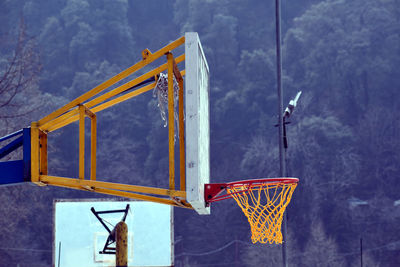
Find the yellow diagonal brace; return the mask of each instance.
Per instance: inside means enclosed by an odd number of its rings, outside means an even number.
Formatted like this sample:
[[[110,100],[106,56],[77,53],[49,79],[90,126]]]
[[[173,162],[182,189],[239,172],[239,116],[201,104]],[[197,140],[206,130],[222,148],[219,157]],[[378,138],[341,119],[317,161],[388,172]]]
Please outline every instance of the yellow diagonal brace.
[[[111,91],[96,98],[84,104],[87,108],[91,108],[96,105],[124,91],[154,76],[167,69],[167,64],[164,64],[142,75],[135,79],[116,88]],[[51,132],[77,120],[78,118],[74,119],[70,118],[80,113],[76,108],[59,117],[41,126],[40,129],[44,131]],[[175,61],[179,63],[185,60],[185,55],[180,55],[182,56],[177,57]],[[183,71],[182,76],[186,73]]]
[[[94,192],[116,196],[118,196],[128,198],[154,202],[158,203],[163,204],[186,208],[193,209],[190,204],[185,201],[182,201],[182,204],[170,199],[154,197],[139,194],[121,191],[109,189],[99,188],[94,188],[92,189],[84,186],[80,187],[72,186],[68,184],[65,184],[61,182],[55,182],[53,183],[48,183],[48,185],[67,188],[72,189],[86,191]]]
[[[148,56],[146,59],[139,62],[127,69],[118,74],[89,91],[57,110],[38,121],[38,125],[39,127],[44,124],[61,115],[77,105],[86,101],[110,86],[123,79],[124,79],[133,73],[138,70],[162,56],[167,52],[176,48],[184,43],[185,39],[186,38],[182,37],[171,43],[154,53]]]
[[[106,182],[101,181],[83,180],[72,178],[59,177],[55,176],[43,175],[39,177],[41,181],[50,185],[55,185],[60,183],[71,186],[76,188],[84,186],[91,187],[102,188],[106,188],[115,190],[128,191],[139,193],[158,195],[173,197],[177,197],[186,198],[186,191],[178,191],[152,187],[132,185],[123,184]]]
[[[110,107],[122,102],[139,95],[148,91],[152,90],[156,84],[157,83],[152,83],[134,91],[128,93],[119,97],[113,99],[109,101],[99,105],[91,109],[92,112],[96,113]],[[78,120],[80,116],[76,115],[73,115],[73,116],[66,119],[57,124],[53,125],[46,129],[49,133],[63,127],[69,124]]]
[[[156,83],[152,83],[134,91],[127,93],[126,94],[119,97],[113,99],[97,106],[93,108],[93,111],[98,112],[122,102],[134,97],[135,97],[141,94],[149,91],[153,89],[156,85]]]
[[[152,83],[134,91],[132,91],[121,96],[113,99],[90,109],[92,112],[96,113],[110,107],[127,100],[149,91],[155,87],[156,83]],[[78,120],[79,118],[78,112],[76,112],[76,114],[71,117],[60,122],[59,123],[47,128],[46,131],[48,132],[52,132]],[[180,71],[181,75],[181,76],[185,76],[185,70]]]
[[[102,95],[90,101],[86,104],[86,106],[91,107],[96,105],[118,94],[123,92],[128,89],[158,74],[164,70],[168,67],[167,64],[164,64],[160,66],[138,77],[133,80]],[[176,59],[176,62],[180,62],[184,60],[186,55],[182,55]]]
[[[145,201],[149,201],[162,204],[172,205],[174,206],[178,206],[177,203],[172,200],[168,199],[154,197],[150,196],[142,195],[134,193],[119,191],[107,189],[99,188],[95,188],[94,191],[97,192],[105,194],[121,196],[122,197],[137,199]]]

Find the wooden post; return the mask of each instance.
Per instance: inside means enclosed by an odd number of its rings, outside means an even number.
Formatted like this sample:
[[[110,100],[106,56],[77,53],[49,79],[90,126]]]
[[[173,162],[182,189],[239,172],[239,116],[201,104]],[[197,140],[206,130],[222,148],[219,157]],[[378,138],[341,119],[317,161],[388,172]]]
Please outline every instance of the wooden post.
[[[117,224],[116,229],[116,267],[127,267],[128,261],[127,253],[128,249],[128,228],[126,223],[122,221]]]

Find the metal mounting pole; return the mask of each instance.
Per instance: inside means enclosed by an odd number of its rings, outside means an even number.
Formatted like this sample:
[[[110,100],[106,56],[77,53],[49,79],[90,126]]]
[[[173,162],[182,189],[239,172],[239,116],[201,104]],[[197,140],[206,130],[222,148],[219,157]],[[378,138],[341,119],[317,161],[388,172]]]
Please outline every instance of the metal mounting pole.
[[[361,267],[363,267],[363,241],[361,237],[360,239],[360,261]]]
[[[58,261],[58,267],[60,267],[61,252],[61,241],[59,242],[59,246]]]
[[[278,119],[279,141],[279,146],[280,168],[280,177],[284,177],[286,170],[284,155],[283,131],[283,105],[282,82],[282,77],[281,79],[282,71],[281,48],[281,41],[280,12],[280,0],[276,0],[276,43],[277,65],[277,84],[278,106]]]
[[[277,69],[277,83],[278,105],[278,119],[279,141],[279,148],[280,170],[280,177],[284,177],[286,174],[285,156],[283,134],[283,129],[284,125],[283,118],[283,106],[282,83],[282,70],[281,47],[281,40],[280,9],[280,0],[275,0],[275,8],[276,30],[276,47]],[[282,233],[283,237],[282,246],[282,252],[283,266],[287,267],[286,238],[286,225],[287,217],[285,211],[284,215],[282,227]]]

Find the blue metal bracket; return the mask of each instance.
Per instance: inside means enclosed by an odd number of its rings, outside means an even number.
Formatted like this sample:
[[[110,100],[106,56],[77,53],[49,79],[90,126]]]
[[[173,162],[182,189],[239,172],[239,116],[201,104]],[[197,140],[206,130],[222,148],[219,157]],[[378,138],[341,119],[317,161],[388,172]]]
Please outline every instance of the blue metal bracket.
[[[6,185],[13,184],[30,181],[31,148],[30,133],[30,128],[25,128],[18,131],[8,135],[0,138],[0,142],[7,140],[16,136],[18,137],[3,147],[0,147],[0,159],[22,146],[23,150],[23,159],[21,160],[8,161],[0,162],[0,185]]]
[[[14,151],[18,148],[22,146],[23,144],[23,136],[20,136],[2,148],[0,148],[0,159],[4,158],[6,156],[10,153]]]
[[[13,133],[12,133],[0,138],[0,142],[4,141],[13,137],[19,135],[23,133],[23,129],[17,131]]]

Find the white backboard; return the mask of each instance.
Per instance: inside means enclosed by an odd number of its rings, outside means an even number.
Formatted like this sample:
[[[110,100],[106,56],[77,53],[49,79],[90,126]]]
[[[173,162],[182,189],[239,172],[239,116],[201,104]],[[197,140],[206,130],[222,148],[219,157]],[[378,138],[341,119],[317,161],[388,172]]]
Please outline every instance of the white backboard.
[[[115,255],[103,254],[98,253],[102,251],[109,233],[101,224],[91,211],[92,206],[97,211],[117,210],[124,209],[128,203],[130,206],[130,211],[125,221],[128,226],[128,266],[173,266],[173,210],[172,206],[154,203],[139,201],[114,201],[110,199],[106,200],[56,200],[54,203],[54,223],[53,266],[68,267],[72,267],[81,266],[86,267],[115,266]],[[106,223],[111,230],[114,228],[108,224],[116,225],[121,219],[124,213],[111,213],[107,214],[101,214],[100,217],[104,218],[108,223]]]
[[[199,214],[210,214],[210,208],[205,206],[204,193],[204,184],[210,182],[210,149],[209,112],[209,68],[197,33],[193,32],[189,32],[185,34],[185,129],[186,149],[186,182],[187,200]]]

